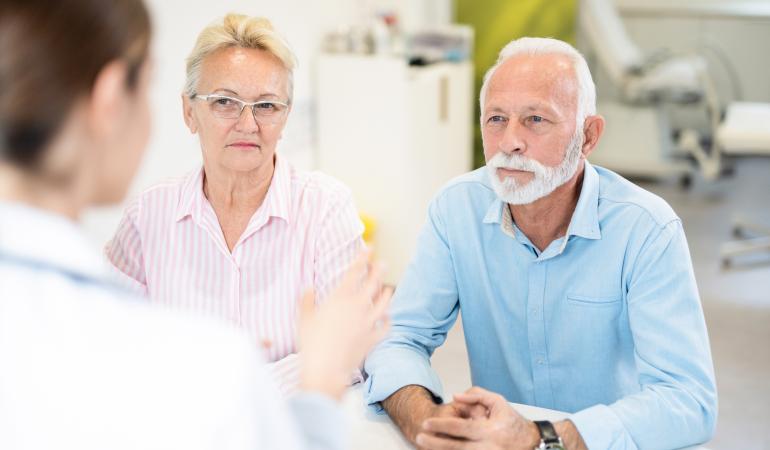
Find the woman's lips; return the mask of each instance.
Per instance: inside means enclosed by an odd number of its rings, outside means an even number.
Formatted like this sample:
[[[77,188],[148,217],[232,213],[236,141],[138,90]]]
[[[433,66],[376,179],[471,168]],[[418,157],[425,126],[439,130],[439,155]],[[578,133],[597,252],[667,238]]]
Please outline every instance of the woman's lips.
[[[227,145],[229,147],[230,147],[247,150],[248,149],[258,148],[259,146],[258,144],[251,142],[242,141],[238,141]]]

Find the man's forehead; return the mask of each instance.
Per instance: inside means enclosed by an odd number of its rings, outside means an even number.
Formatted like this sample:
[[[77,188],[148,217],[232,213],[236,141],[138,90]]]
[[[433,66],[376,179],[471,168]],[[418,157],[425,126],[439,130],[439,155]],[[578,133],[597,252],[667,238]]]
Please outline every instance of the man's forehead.
[[[498,69],[495,73],[517,73],[523,76],[551,74],[570,75],[574,76],[574,67],[569,56],[562,54],[555,53],[537,54],[528,54],[524,53],[513,56],[507,59]]]
[[[531,98],[533,103],[545,103],[556,102],[564,106],[577,103],[578,84],[574,66],[567,55],[553,54],[543,55],[517,55],[506,60],[495,72],[490,80],[486,100],[491,101],[497,95],[522,99]]]

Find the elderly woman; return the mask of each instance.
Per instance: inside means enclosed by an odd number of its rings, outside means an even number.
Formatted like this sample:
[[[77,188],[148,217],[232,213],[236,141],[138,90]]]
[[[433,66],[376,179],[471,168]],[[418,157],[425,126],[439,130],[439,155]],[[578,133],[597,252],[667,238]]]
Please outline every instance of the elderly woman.
[[[272,367],[277,379],[292,380],[296,369],[295,316],[296,300],[304,290],[312,288],[322,301],[363,245],[361,224],[348,189],[328,176],[300,171],[275,152],[292,104],[292,73],[296,62],[291,50],[266,19],[231,14],[202,31],[187,61],[187,78],[182,98],[185,123],[191,132],[199,135],[203,166],[176,182],[159,184],[147,190],[128,206],[124,218],[106,251],[109,260],[129,282],[155,302],[191,309],[226,319],[249,331],[257,344],[265,347],[270,361],[281,361]]]

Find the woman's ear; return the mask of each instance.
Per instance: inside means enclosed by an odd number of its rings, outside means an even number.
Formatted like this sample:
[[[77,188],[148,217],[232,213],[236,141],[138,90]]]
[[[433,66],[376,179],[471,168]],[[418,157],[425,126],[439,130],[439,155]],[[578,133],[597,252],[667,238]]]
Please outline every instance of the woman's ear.
[[[192,107],[192,100],[188,95],[183,93],[181,96],[182,100],[183,116],[184,121],[191,133],[195,134],[197,131],[197,122],[193,114]]]

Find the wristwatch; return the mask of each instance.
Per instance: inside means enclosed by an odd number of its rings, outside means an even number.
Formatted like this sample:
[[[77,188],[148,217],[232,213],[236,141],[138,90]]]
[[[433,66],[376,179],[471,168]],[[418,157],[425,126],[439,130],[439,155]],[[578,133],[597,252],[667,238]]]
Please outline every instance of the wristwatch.
[[[566,450],[561,439],[556,432],[554,426],[550,421],[534,421],[534,423],[538,428],[540,435],[540,443],[534,450]]]

